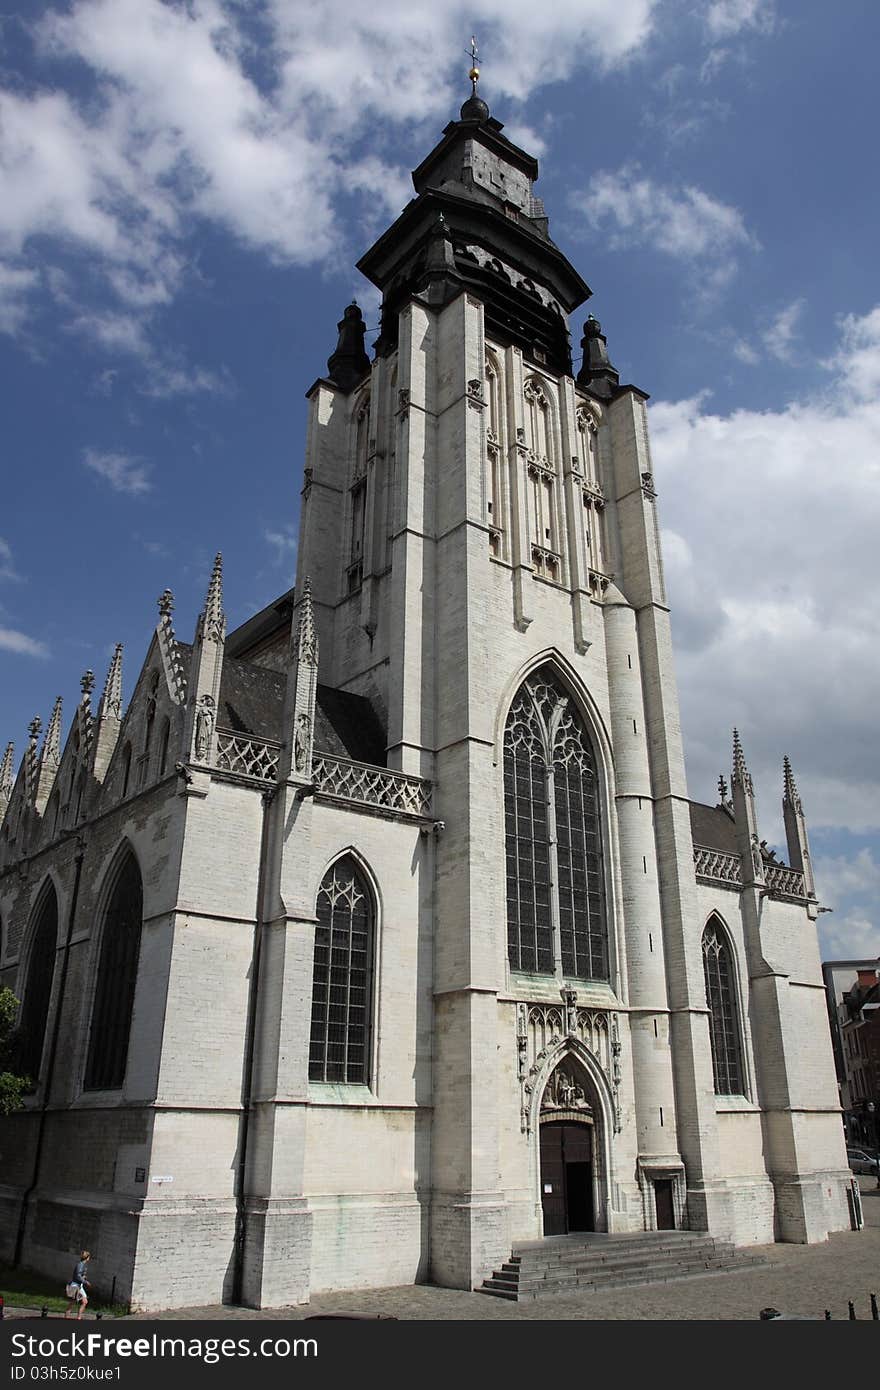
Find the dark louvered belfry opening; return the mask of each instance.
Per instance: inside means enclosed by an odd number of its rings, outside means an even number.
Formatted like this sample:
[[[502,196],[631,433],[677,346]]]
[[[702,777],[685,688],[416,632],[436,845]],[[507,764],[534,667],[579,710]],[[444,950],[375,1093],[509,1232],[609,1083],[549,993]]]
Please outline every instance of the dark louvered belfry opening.
[[[514,970],[587,979],[607,979],[609,968],[597,764],[589,737],[572,699],[546,666],[527,679],[512,703],[505,730],[504,759],[507,907],[509,961]]]
[[[141,936],[143,899],[141,875],[133,855],[127,854],[119,869],[105,914],[85,1080],[85,1089],[120,1089],[124,1081],[127,1059]]]
[[[58,930],[57,900],[54,886],[49,884],[43,894],[37,912],[22,1003],[16,1065],[20,1074],[29,1077],[35,1086],[38,1081],[47,1023],[54,971]]]
[[[371,894],[353,859],[348,855],[330,868],[320,887],[317,902],[309,1072],[310,1081],[369,1084],[370,1021],[374,940],[374,915]]]
[[[744,1095],[742,1056],[732,953],[718,920],[712,917],[704,932],[702,941],[707,1005],[710,1012],[710,1034],[715,1093],[721,1095]]]

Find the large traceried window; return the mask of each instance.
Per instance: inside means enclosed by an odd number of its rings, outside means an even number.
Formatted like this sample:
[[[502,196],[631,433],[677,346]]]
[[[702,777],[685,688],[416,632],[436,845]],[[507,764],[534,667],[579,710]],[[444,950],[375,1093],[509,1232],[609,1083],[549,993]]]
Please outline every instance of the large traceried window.
[[[719,1095],[745,1095],[744,1078],[733,955],[721,923],[713,916],[704,931],[702,944],[707,1005],[710,1012],[710,1035],[715,1093]]]
[[[86,1089],[120,1089],[124,1083],[135,991],[142,924],[143,898],[141,874],[133,854],[127,852],[117,870],[115,882],[106,908],[84,1085]]]
[[[512,704],[505,729],[504,768],[508,939],[509,959],[512,969],[571,978],[609,979],[607,916],[605,900],[597,765],[590,738],[572,699],[546,665],[525,680]]]
[[[336,862],[323,878],[317,900],[309,1071],[310,1081],[370,1084],[370,1026],[375,928],[375,915],[370,891],[353,858],[349,855]]]
[[[42,893],[36,916],[21,1009],[18,1043],[17,1071],[37,1083],[44,1046],[56,956],[58,929],[57,899],[54,887],[50,882]]]

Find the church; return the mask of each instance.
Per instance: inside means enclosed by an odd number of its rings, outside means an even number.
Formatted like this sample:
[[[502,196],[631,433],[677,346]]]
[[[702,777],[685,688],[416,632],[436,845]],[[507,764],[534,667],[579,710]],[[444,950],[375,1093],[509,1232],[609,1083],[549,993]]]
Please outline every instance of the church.
[[[91,671],[65,737],[59,700],[44,730],[35,718],[17,770],[10,745],[0,771],[0,979],[19,999],[18,1067],[33,1083],[22,1110],[0,1123],[0,1257],[63,1278],[82,1245],[91,1249],[97,1289],[145,1310],[233,1301],[261,1308],[302,1303],[318,1291],[424,1282],[475,1289],[519,1244],[572,1232],[707,1231],[740,1247],[776,1241],[819,1242],[849,1225],[847,1164],[820,970],[815,892],[804,813],[790,763],[780,764],[788,863],[762,843],[745,748],[734,733],[730,774],[706,804],[688,800],[679,713],[644,391],[618,379],[600,322],[585,319],[581,363],[573,366],[568,321],[591,291],[550,237],[535,159],[507,138],[475,88],[413,175],[415,197],[358,264],[382,296],[381,329],[371,361],[359,306],[345,308],[326,373],[310,387],[296,587],[227,632],[219,554],[191,645],[176,634],[169,590],[126,705],[119,647],[98,696]]]

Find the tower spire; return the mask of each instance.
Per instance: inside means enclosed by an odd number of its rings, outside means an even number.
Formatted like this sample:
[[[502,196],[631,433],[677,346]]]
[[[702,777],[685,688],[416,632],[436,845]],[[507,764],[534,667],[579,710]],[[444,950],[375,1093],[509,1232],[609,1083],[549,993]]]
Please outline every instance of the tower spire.
[[[57,696],[45,734],[39,758],[34,796],[34,804],[40,814],[44,813],[56,776],[61,758],[62,696]]]
[[[364,346],[364,337],[366,330],[361,309],[353,299],[343,312],[343,316],[337,325],[338,339],[336,348],[328,360],[328,378],[346,394],[350,393],[370,371],[370,361]]]
[[[313,608],[310,577],[306,575],[302,587],[302,593],[296,608],[291,643],[284,711],[284,747],[279,768],[279,780],[288,779],[305,782],[310,782],[314,731],[319,646]]]
[[[12,793],[14,782],[13,770],[14,766],[14,743],[11,741],[7,743],[3,759],[0,765],[0,819],[4,815]]]
[[[815,886],[803,807],[795,781],[790,761],[786,754],[783,761],[783,774],[784,792],[782,806],[789,864],[803,873],[805,891],[809,897],[815,897]]]
[[[784,802],[788,802],[795,811],[802,814],[802,808],[800,798],[794,778],[790,758],[785,754],[783,762]]]
[[[95,750],[92,771],[99,783],[103,781],[119,736],[122,714],[122,643],[117,643],[110,663],[98,708],[96,722]]]
[[[734,727],[732,764],[731,797],[733,806],[738,848],[741,857],[743,884],[762,886],[764,882],[763,857],[758,836],[756,807],[752,779],[748,770],[738,730]]]
[[[481,124],[489,119],[490,114],[488,104],[479,96],[478,87],[480,75],[480,69],[478,65],[478,51],[476,38],[472,35],[470,47],[471,66],[468,75],[472,88],[471,94],[461,107],[460,116],[461,121],[474,121]]]
[[[158,598],[159,619],[156,629],[156,635],[165,673],[168,690],[176,705],[182,705],[186,697],[186,680],[172,621],[174,598],[172,591],[167,587]]]
[[[40,757],[41,766],[45,768],[52,765],[57,769],[61,754],[60,742],[63,700],[60,694],[56,699],[44,739]]]
[[[222,571],[222,555],[219,551],[215,557],[212,573],[207,593],[205,607],[201,621],[201,632],[205,640],[220,643],[224,642],[226,630],[226,620],[223,608]]]
[[[222,572],[222,554],[217,552],[204,606],[197,623],[188,683],[188,707],[184,730],[183,761],[212,765],[214,752],[221,677],[225,648],[226,620],[223,605]],[[202,795],[206,794],[209,781],[207,774],[200,774],[200,783],[187,783],[188,789]]]
[[[117,642],[106,678],[98,710],[98,719],[102,720],[110,717],[121,720],[122,690],[122,662],[123,644]]]
[[[732,782],[733,788],[739,783],[750,795],[753,790],[751,778],[746,765],[744,753],[737,728],[733,728]]]
[[[28,742],[24,757],[26,801],[32,805],[36,793],[39,767],[39,761],[37,751],[38,740],[42,729],[42,721],[39,715],[35,715],[28,727]]]

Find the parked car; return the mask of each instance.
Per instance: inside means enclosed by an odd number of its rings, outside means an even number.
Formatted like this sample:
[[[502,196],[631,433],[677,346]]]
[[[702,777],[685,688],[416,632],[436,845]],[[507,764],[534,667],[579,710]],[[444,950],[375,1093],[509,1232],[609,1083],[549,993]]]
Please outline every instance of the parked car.
[[[850,1170],[857,1174],[865,1174],[877,1177],[880,1170],[880,1160],[862,1148],[846,1147]]]

